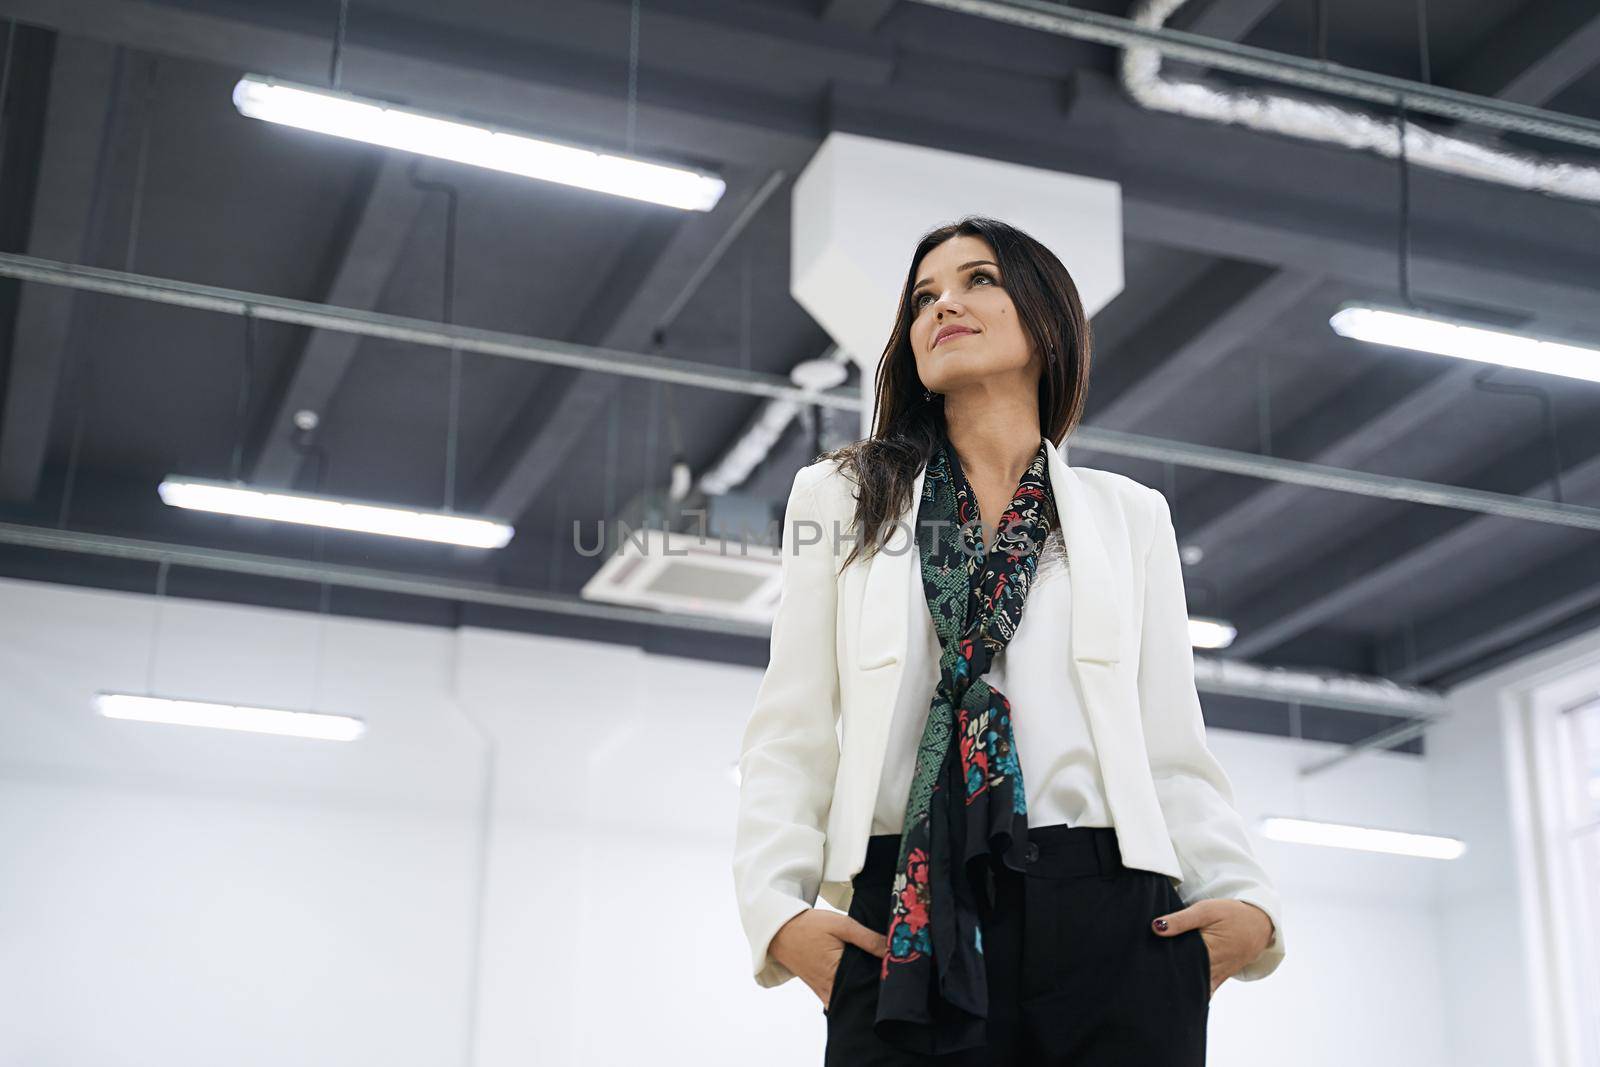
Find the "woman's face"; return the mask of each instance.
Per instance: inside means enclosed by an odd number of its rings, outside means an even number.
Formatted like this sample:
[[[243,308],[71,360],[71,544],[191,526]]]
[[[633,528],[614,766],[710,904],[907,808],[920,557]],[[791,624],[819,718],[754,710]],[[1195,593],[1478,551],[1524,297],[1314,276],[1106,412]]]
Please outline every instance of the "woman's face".
[[[914,280],[910,340],[922,385],[935,392],[949,394],[974,381],[993,383],[999,378],[1027,370],[1033,360],[1032,344],[1023,328],[990,245],[981,237],[958,235],[931,249],[918,265]],[[940,340],[940,333],[953,326],[964,332],[950,332]]]

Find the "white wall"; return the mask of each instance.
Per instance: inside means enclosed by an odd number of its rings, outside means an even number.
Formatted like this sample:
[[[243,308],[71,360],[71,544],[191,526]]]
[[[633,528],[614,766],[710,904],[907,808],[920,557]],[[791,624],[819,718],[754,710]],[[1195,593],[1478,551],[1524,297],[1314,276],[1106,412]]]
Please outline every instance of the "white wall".
[[[1410,1065],[1443,1063],[1438,946],[1428,915],[1437,873],[1429,861],[1265,841],[1257,836],[1254,845],[1284,897],[1287,955],[1274,975],[1254,983],[1228,982],[1216,994],[1211,1012],[1210,1061],[1217,1064],[1317,1064]],[[1417,757],[1377,752],[1301,780],[1297,768],[1337,750],[1337,746],[1213,730],[1209,740],[1233,780],[1236,804],[1251,827],[1260,815],[1273,814],[1398,826],[1426,825],[1426,769]]]
[[[156,601],[152,598],[0,580],[0,1004],[0,1063],[39,1065],[465,1064],[818,1064],[825,1030],[820,1005],[800,981],[763,991],[749,978],[728,868],[736,793],[729,771],[761,673],[578,641],[334,619],[327,622],[321,706],[366,717],[367,737],[342,744],[102,720],[91,712],[97,689],[144,690]],[[1257,842],[1285,897],[1288,958],[1266,981],[1225,983],[1212,1004],[1210,1062],[1231,1067],[1454,1063],[1446,1000],[1452,933],[1434,920],[1441,864]],[[157,693],[307,706],[320,623],[307,614],[167,600],[152,687]],[[1436,781],[1418,758],[1375,753],[1298,784],[1294,768],[1330,747],[1214,730],[1211,736],[1247,819],[1269,812],[1430,827]],[[481,803],[489,795],[487,852],[480,851]]]
[[[1526,743],[1533,709],[1548,698],[1560,706],[1572,703],[1577,694],[1600,691],[1600,632],[1589,632],[1474,679],[1450,692],[1451,717],[1429,732],[1430,801],[1470,843],[1468,852],[1441,874],[1437,919],[1444,964],[1449,1062],[1460,1067],[1492,1067],[1512,1063],[1557,1067],[1578,1063],[1576,1050],[1564,1046],[1557,1003],[1570,996],[1545,948],[1549,938],[1564,937],[1560,915],[1547,915],[1541,904],[1543,848],[1529,801],[1536,773]],[[1592,1020],[1592,1004],[1564,1008]]]
[[[447,647],[435,631],[332,622],[327,628],[326,704],[369,719],[370,737],[350,745],[104,720],[92,714],[91,696],[98,688],[144,691],[154,600],[10,582],[0,585],[0,1010],[0,1060],[8,1065],[454,1063],[463,1044],[479,748],[448,705]],[[293,706],[307,703],[316,628],[307,616],[170,601],[154,669],[156,691]]]

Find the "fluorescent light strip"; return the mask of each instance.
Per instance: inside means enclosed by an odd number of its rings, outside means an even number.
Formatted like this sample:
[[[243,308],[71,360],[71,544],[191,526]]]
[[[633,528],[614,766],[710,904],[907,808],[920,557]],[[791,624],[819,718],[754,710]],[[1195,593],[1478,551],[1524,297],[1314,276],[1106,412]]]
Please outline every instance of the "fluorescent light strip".
[[[1199,616],[1189,616],[1189,627],[1192,647],[1210,649],[1225,648],[1232,644],[1237,634],[1236,628],[1225,620]]]
[[[1329,318],[1330,325],[1339,335],[1362,341],[1551,374],[1600,383],[1600,348],[1501,330],[1434,315],[1361,304],[1345,304]]]
[[[170,475],[158,486],[161,499],[169,505],[188,509],[464,546],[497,550],[509,542],[514,532],[509,524],[493,519],[442,512],[416,511],[373,503],[291,493],[251,489],[246,486]]]
[[[1279,841],[1437,859],[1455,859],[1464,853],[1466,845],[1456,838],[1286,817],[1269,816],[1261,819],[1260,828],[1265,837]]]
[[[620,155],[604,153],[477,124],[458,121],[344,93],[248,74],[238,81],[232,95],[237,111],[248,117],[396,149],[688,210],[710,211],[726,190],[724,181],[711,174]]]
[[[96,699],[99,713],[107,718],[165,724],[217,728],[323,740],[350,741],[362,736],[365,726],[361,720],[349,716],[116,693],[101,692]]]

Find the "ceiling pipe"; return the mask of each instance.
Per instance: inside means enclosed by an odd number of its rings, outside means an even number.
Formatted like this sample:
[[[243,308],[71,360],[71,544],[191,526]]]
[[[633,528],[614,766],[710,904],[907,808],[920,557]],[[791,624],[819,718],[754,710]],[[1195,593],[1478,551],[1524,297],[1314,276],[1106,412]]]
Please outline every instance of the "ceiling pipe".
[[[670,382],[712,390],[786,400],[859,412],[866,403],[857,388],[819,391],[801,387],[777,375],[474,328],[60,262],[11,253],[0,253],[0,276],[214,312],[253,317],[402,341],[414,344]],[[1080,425],[1067,440],[1068,447],[1376,498],[1423,504],[1600,532],[1600,508],[1469,489]]]

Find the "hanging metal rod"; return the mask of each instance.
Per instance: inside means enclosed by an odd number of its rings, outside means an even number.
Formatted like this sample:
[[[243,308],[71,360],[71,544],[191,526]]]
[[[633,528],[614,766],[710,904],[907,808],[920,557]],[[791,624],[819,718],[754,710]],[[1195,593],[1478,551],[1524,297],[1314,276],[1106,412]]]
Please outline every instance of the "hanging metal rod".
[[[285,557],[247,553],[9,523],[0,523],[0,544],[119,559],[162,563],[199,569],[389,593],[532,612],[560,614],[625,623],[661,625],[741,636],[765,637],[769,630],[740,621],[668,613],[584,600],[574,597],[517,590],[491,584],[431,577],[371,568],[317,563]]]
[[[538,363],[551,363],[605,373],[681,383],[710,390],[784,399],[859,412],[865,401],[854,388],[817,391],[803,389],[775,375],[466,327],[24,256],[0,252],[0,276],[221,313],[253,317],[394,340],[447,350],[454,349]],[[1600,509],[1381,475],[1081,425],[1068,437],[1068,447],[1371,497],[1438,506],[1516,519],[1600,531]]]
[[[1402,102],[1410,110],[1504,130],[1524,133],[1591,148],[1600,148],[1600,121],[1287,54],[1173,29],[1147,26],[1127,19],[1074,8],[1047,0],[915,0],[919,3],[1114,47],[1143,46],[1171,58],[1390,107]]]
[[[1433,724],[1425,720],[1397,724],[1352,744],[1335,753],[1301,767],[1298,773],[1304,779],[1323,773],[1368,751],[1391,749],[1425,732]]]
[[[167,279],[0,252],[0,276],[202,310],[394,340],[419,345],[555,365],[859,411],[861,401],[855,390],[810,391],[796,386],[784,377],[690,361],[524,336],[509,333]]]
[[[1085,426],[1073,432],[1067,440],[1089,451],[1168,462],[1185,466],[1358,495],[1465,510],[1505,517],[1600,531],[1600,508],[1477,490],[1181,442],[1176,442]]]
[[[501,586],[351,566],[0,522],[0,543],[23,547],[366,590],[523,611],[685,629],[761,639],[770,636],[770,627],[748,622],[622,606],[561,595],[513,589]],[[1197,685],[1201,691],[1283,701],[1290,692],[1298,702],[1389,715],[1426,716],[1438,698],[1432,691],[1349,675],[1335,678],[1277,668],[1258,668],[1232,661],[1219,665],[1202,656],[1197,659]]]

